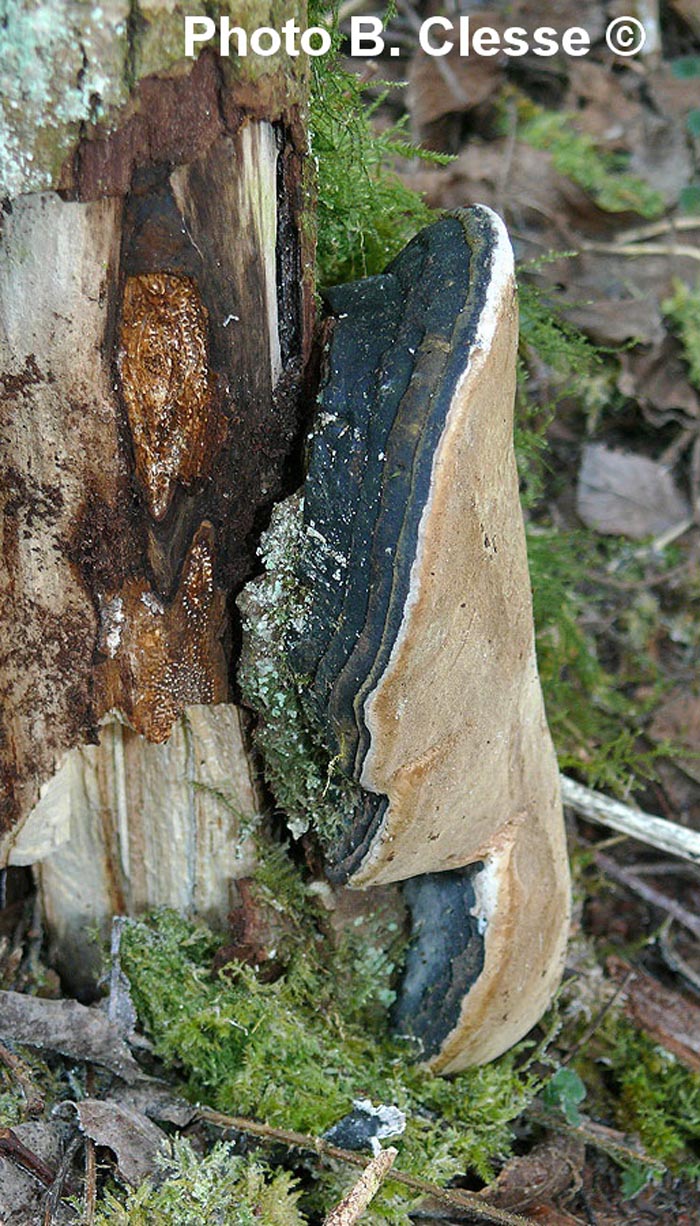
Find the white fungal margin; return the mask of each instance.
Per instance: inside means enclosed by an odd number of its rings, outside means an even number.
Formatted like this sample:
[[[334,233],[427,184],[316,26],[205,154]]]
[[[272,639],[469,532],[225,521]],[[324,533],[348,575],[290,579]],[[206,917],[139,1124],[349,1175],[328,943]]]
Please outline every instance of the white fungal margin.
[[[501,874],[498,855],[485,856],[483,869],[478,872],[474,879],[475,902],[469,913],[477,920],[477,928],[480,935],[485,934],[496,911],[498,900]]]

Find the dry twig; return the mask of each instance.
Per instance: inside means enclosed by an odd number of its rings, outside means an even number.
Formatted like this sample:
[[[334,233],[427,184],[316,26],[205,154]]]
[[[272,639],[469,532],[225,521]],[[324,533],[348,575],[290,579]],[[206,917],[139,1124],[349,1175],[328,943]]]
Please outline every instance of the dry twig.
[[[654,815],[649,814],[606,796],[583,785],[562,774],[560,778],[563,800],[565,804],[587,820],[609,827],[652,846],[695,863],[700,863],[700,833],[694,831]]]
[[[584,241],[580,244],[583,251],[619,256],[641,257],[648,256],[682,257],[696,261],[700,261],[700,250],[687,244],[673,244],[647,243],[627,244]]]
[[[560,1113],[547,1107],[538,1101],[534,1101],[526,1109],[525,1114],[544,1123],[552,1131],[578,1137],[587,1144],[623,1162],[634,1162],[646,1166],[651,1170],[658,1170],[661,1164],[641,1149],[628,1144],[623,1133],[591,1120],[582,1120],[578,1125],[569,1124]]]
[[[388,1147],[377,1154],[368,1164],[350,1191],[328,1215],[323,1226],[354,1226],[377,1192],[394,1161],[398,1152],[394,1147]]]
[[[290,1147],[314,1152],[323,1158],[331,1158],[355,1166],[366,1167],[366,1158],[355,1152],[342,1149],[311,1135],[281,1129],[244,1117],[229,1116],[205,1107],[200,1107],[196,1113],[200,1119],[221,1128],[228,1128],[282,1144]],[[392,1168],[387,1177],[388,1181],[397,1183],[423,1195],[431,1196],[442,1203],[462,1211],[468,1210],[476,1221],[501,1226],[531,1226],[522,1216],[488,1205],[476,1195],[459,1188],[448,1189]]]
[[[55,1173],[43,1160],[23,1143],[10,1127],[0,1127],[0,1152],[34,1176],[49,1189],[54,1182]]]
[[[91,1138],[87,1137],[85,1144],[85,1184],[84,1207],[84,1226],[94,1226],[97,1194],[96,1169],[96,1154],[95,1145]]]
[[[43,1226],[51,1226],[69,1174],[70,1168],[77,1152],[83,1143],[82,1135],[76,1135],[67,1147],[64,1153],[54,1180],[46,1195]]]
[[[635,243],[668,234],[672,235],[679,232],[700,230],[700,218],[696,217],[674,218],[668,221],[660,221],[627,230],[618,235],[618,241],[624,245]]]
[[[635,872],[619,864],[608,856],[598,853],[595,858],[598,866],[607,876],[621,884],[650,904],[664,911],[700,940],[700,919],[676,901],[639,878]]]

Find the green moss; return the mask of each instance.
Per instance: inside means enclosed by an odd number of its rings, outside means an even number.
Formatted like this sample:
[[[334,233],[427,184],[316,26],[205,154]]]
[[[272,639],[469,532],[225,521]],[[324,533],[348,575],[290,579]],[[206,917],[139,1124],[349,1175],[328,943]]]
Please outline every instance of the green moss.
[[[633,212],[648,218],[656,218],[664,212],[663,195],[639,177],[625,172],[626,159],[623,155],[607,153],[599,149],[593,137],[576,129],[572,116],[559,112],[547,111],[519,95],[518,100],[519,123],[518,135],[521,140],[533,147],[551,152],[554,167],[558,173],[572,180],[590,195],[600,208],[608,212]]]
[[[330,24],[334,53],[313,60],[309,122],[310,147],[317,173],[317,218],[318,224],[317,275],[320,288],[383,271],[387,263],[424,226],[436,218],[419,194],[404,185],[392,168],[398,160],[419,157],[433,163],[446,163],[453,159],[419,148],[406,135],[406,120],[380,131],[374,128],[371,116],[387,95],[382,95],[370,106],[364,102],[364,88],[359,78],[343,69],[338,61],[339,32],[334,20]],[[328,6],[310,5],[309,23],[323,25]]]
[[[305,925],[283,974],[274,982],[262,983],[251,967],[233,963],[218,974],[211,971],[212,935],[171,913],[162,912],[146,923],[130,923],[125,932],[121,956],[139,1015],[159,1057],[185,1074],[190,1094],[226,1112],[255,1117],[275,1126],[319,1134],[346,1114],[359,1096],[396,1105],[408,1114],[406,1133],[398,1140],[400,1168],[440,1182],[469,1168],[488,1176],[492,1158],[510,1151],[512,1123],[540,1087],[531,1068],[517,1069],[524,1045],[486,1067],[469,1071],[447,1082],[412,1062],[416,1053],[405,1042],[388,1036],[385,1019],[393,969],[390,957],[380,952],[371,927],[351,933],[337,948],[325,931],[322,914],[307,897]],[[374,1216],[392,1221],[405,1220],[405,1195],[388,1186],[375,1204]],[[319,1176],[318,1194],[328,1209],[341,1185],[333,1172]]]
[[[164,1179],[156,1187],[148,1181],[122,1198],[115,1192],[107,1192],[101,1201],[95,1220],[98,1226],[190,1226],[196,1223],[216,1223],[223,1226],[303,1226],[304,1220],[297,1206],[299,1194],[292,1176],[283,1170],[271,1174],[259,1161],[235,1155],[231,1145],[219,1144],[205,1157],[199,1159],[186,1140],[174,1141],[172,1154],[162,1160]]]
[[[673,282],[673,294],[662,305],[663,312],[667,315],[678,334],[682,344],[685,358],[688,364],[691,382],[700,389],[700,287],[692,289],[677,278]]]
[[[0,1088],[0,1127],[12,1127],[23,1122],[25,1103],[24,1096],[18,1087],[12,1088]]]
[[[588,1087],[598,1113],[613,1117],[620,1128],[640,1139],[650,1157],[658,1160],[660,1167],[666,1167],[691,1180],[700,1180],[700,1074],[692,1072],[670,1053],[632,1026],[617,1010],[613,1010],[606,1018],[588,1048],[576,1059],[576,1067]]]
[[[50,1065],[35,1049],[13,1046],[13,1051],[20,1063],[20,1069],[14,1070],[0,1065],[0,1126],[10,1127],[27,1122],[36,1116],[37,1110],[41,1111],[41,1103],[52,1104],[65,1097],[67,1093],[76,1093],[79,1076],[75,1069],[71,1070],[72,1082],[69,1090],[67,1083],[66,1069],[62,1061],[53,1061]],[[34,1101],[29,1101],[28,1096]]]

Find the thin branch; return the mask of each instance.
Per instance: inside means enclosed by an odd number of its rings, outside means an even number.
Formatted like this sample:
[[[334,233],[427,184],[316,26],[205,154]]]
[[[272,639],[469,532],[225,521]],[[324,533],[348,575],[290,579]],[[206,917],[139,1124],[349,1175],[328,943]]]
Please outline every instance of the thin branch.
[[[85,1183],[84,1206],[84,1226],[94,1226],[97,1197],[97,1177],[95,1144],[91,1138],[86,1137],[85,1160]]]
[[[697,993],[700,993],[700,976],[697,972],[678,952],[671,939],[671,927],[674,920],[669,915],[659,930],[658,939],[658,945],[664,961],[669,968],[684,979],[689,987]]]
[[[649,814],[606,796],[577,782],[562,774],[560,780],[564,804],[586,819],[611,828],[661,850],[695,863],[700,863],[700,833],[694,831],[655,815]]]
[[[394,1162],[398,1152],[395,1148],[390,1147],[378,1153],[368,1164],[350,1191],[328,1215],[323,1226],[353,1226],[357,1221],[373,1199]]]
[[[636,874],[605,855],[598,853],[595,858],[597,864],[607,876],[623,885],[645,901],[664,911],[700,940],[700,917],[693,914],[676,901],[639,878]]]
[[[357,1153],[336,1147],[321,1139],[310,1135],[278,1128],[244,1117],[229,1116],[205,1107],[198,1107],[197,1114],[200,1119],[222,1128],[229,1128],[294,1148],[315,1152],[322,1158],[329,1158],[359,1167],[366,1167],[366,1158]],[[521,1216],[486,1204],[482,1199],[462,1189],[448,1189],[392,1168],[387,1177],[387,1181],[397,1183],[423,1195],[428,1195],[454,1208],[468,1211],[480,1222],[491,1223],[495,1226],[532,1226],[529,1222]]]
[[[660,574],[654,575],[646,575],[641,579],[628,581],[620,580],[611,575],[598,571],[590,572],[590,577],[595,583],[621,591],[638,591],[652,587],[664,585],[690,574],[691,562],[684,562]]]
[[[624,244],[634,243],[669,234],[673,235],[677,232],[700,230],[700,217],[687,217],[651,223],[647,225],[627,230],[618,235],[618,241]]]
[[[2,1126],[0,1130],[0,1153],[6,1156],[34,1176],[49,1189],[55,1180],[55,1173],[40,1157],[26,1146],[16,1135],[11,1128]]]
[[[580,1039],[568,1050],[561,1063],[566,1066],[588,1043],[598,1030],[604,1020],[627,986],[634,974],[634,969],[630,968],[613,993],[598,1012],[584,1032]]]
[[[643,1151],[618,1139],[622,1134],[613,1129],[589,1120],[582,1120],[578,1125],[570,1124],[557,1112],[536,1100],[525,1109],[525,1115],[543,1122],[551,1131],[579,1137],[585,1143],[623,1161],[633,1161],[646,1166],[657,1171],[663,1164]]]
[[[646,243],[629,244],[583,241],[580,248],[584,251],[603,254],[634,257],[649,256],[683,257],[700,262],[700,249],[684,244],[668,244]]]
[[[67,1182],[71,1166],[77,1152],[83,1143],[83,1135],[76,1135],[67,1147],[62,1158],[54,1181],[46,1194],[43,1226],[51,1226],[64,1190],[64,1186]]]

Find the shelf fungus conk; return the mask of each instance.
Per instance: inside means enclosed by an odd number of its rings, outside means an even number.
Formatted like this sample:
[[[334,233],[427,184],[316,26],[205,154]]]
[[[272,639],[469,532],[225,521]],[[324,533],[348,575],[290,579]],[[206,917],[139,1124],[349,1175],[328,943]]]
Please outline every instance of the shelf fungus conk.
[[[330,290],[326,302],[334,322],[303,492],[303,519],[296,529],[298,594],[288,594],[283,656],[312,745],[321,747],[346,809],[324,835],[331,877],[359,888],[402,881],[413,933],[392,1021],[399,1033],[413,1035],[434,1071],[450,1072],[495,1058],[523,1036],[547,1008],[561,976],[569,916],[569,880],[556,759],[548,733],[536,665],[530,588],[512,437],[517,331],[517,308],[511,249],[503,224],[488,208],[477,206],[444,218],[418,234],[382,274]],[[258,596],[244,603],[248,623],[264,617]],[[261,704],[264,721],[272,706],[268,692]]]

